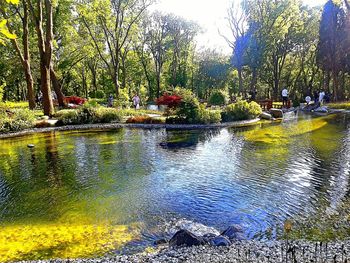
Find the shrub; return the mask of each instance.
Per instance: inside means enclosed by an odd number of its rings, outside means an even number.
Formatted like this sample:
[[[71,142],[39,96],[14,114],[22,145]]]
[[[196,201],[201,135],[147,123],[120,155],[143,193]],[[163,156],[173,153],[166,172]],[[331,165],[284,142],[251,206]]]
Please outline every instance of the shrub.
[[[181,102],[182,98],[176,94],[170,95],[166,93],[163,96],[159,97],[156,101],[157,105],[165,105],[171,108],[177,107]]]
[[[108,108],[101,107],[97,108],[96,108],[94,113],[95,117],[95,122],[104,123],[109,123],[115,121],[119,121],[121,120],[121,116],[117,109],[112,108]]]
[[[57,112],[56,112],[55,116],[58,120],[58,124],[63,125],[76,124],[80,124],[79,113],[77,109],[64,109],[66,110],[61,110]]]
[[[35,116],[34,112],[28,109],[14,109],[10,111],[6,111],[5,109],[0,109],[0,132],[9,132],[18,131],[34,127],[34,123],[36,119]]]
[[[184,97],[181,102],[177,109],[176,114],[179,119],[183,119],[185,123],[195,123],[198,121],[199,111],[199,103],[197,99],[193,96],[189,97]]]
[[[205,109],[205,107],[204,106],[200,106],[199,111],[197,122],[203,124],[221,123],[221,112],[217,110],[211,110]]]
[[[215,111],[207,110],[204,105],[200,105],[198,99],[189,91],[184,89],[180,90],[178,88],[177,92],[181,95],[182,100],[176,108],[175,112],[174,112],[176,116],[168,117],[167,119],[167,123],[176,124],[184,123],[191,124],[204,124],[217,123],[221,121],[221,116],[219,111]]]
[[[210,97],[209,99],[209,103],[212,105],[216,105],[221,106],[226,104],[228,100],[228,99],[225,93],[221,91],[214,91]]]
[[[113,108],[97,107],[92,106],[88,104],[78,109],[62,110],[57,112],[55,116],[58,120],[59,125],[79,124],[98,123],[109,123],[113,121],[121,121],[121,115],[118,110]]]
[[[69,96],[65,97],[65,102],[71,104],[79,105],[83,105],[87,100],[84,98],[83,98],[76,96]]]
[[[249,103],[246,101],[240,101],[236,103],[228,105],[225,109],[221,114],[222,116],[222,120],[226,122],[230,121],[247,120],[255,118],[261,114],[262,112],[261,108],[257,103],[253,101]]]

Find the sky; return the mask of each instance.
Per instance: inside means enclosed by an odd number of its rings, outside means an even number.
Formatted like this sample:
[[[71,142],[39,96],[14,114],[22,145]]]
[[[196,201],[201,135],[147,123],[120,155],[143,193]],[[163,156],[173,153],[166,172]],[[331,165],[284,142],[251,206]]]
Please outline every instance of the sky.
[[[232,52],[222,36],[220,36],[219,32],[224,35],[230,36],[228,28],[226,24],[225,17],[227,13],[227,10],[232,0],[158,0],[157,4],[153,6],[153,10],[161,11],[167,13],[173,13],[186,19],[197,22],[202,28],[205,31],[197,37],[197,45],[199,49],[206,47],[214,48],[219,51],[225,54],[229,54]],[[325,0],[303,0],[305,4],[307,4],[311,6],[322,5],[327,1]]]

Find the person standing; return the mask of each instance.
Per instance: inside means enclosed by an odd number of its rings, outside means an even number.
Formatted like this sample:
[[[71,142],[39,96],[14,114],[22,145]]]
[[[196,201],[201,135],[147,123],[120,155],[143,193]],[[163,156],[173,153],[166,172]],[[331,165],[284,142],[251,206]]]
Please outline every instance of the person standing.
[[[134,108],[137,109],[139,109],[140,105],[140,98],[137,93],[136,93],[132,99]]]
[[[321,107],[323,105],[323,101],[325,96],[325,93],[322,89],[321,92],[319,94],[319,101]]]
[[[288,105],[288,91],[286,87],[284,87],[284,89],[282,91],[282,107],[286,107],[287,109]]]
[[[113,103],[114,99],[112,94],[110,94],[108,100],[108,107],[113,107]]]

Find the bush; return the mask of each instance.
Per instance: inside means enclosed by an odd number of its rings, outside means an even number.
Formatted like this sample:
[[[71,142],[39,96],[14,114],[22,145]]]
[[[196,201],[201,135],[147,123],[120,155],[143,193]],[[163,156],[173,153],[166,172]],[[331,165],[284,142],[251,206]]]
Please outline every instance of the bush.
[[[113,108],[97,107],[88,104],[78,109],[62,110],[57,112],[55,116],[58,120],[59,125],[79,124],[100,123],[109,123],[113,121],[121,121],[121,115],[118,110]]]
[[[187,98],[183,98],[183,99],[177,109],[176,114],[180,119],[184,119],[186,123],[196,123],[197,119],[198,121],[199,111],[199,103],[196,97],[188,97]]]
[[[246,101],[240,101],[236,103],[228,105],[225,109],[221,114],[222,120],[226,122],[231,121],[247,120],[255,118],[261,114],[262,112],[261,108],[257,103],[253,101],[249,103]]]
[[[119,121],[121,120],[121,116],[117,109],[112,108],[108,108],[100,107],[101,108],[96,108],[95,113],[95,122],[104,123],[109,123],[115,121]]]
[[[58,120],[58,123],[61,125],[80,124],[79,114],[77,109],[64,109],[66,110],[61,110],[57,112],[56,112],[55,116]]]
[[[221,106],[226,104],[228,100],[228,99],[225,93],[221,91],[214,91],[210,97],[209,99],[209,103],[212,105],[214,105]]]
[[[87,100],[84,98],[76,96],[69,96],[65,97],[65,102],[68,104],[83,105]]]
[[[217,123],[221,121],[220,111],[215,111],[207,110],[204,106],[200,104],[197,98],[193,95],[191,91],[177,88],[176,92],[182,99],[180,103],[177,107],[175,113],[176,117],[170,117],[167,119],[167,123],[178,124],[182,123],[193,124],[204,124]]]
[[[205,124],[220,123],[221,121],[221,112],[217,110],[209,110],[204,108],[206,107],[202,106],[199,108],[198,123]]]
[[[28,109],[15,109],[10,111],[6,111],[4,108],[0,109],[0,132],[12,132],[30,128],[34,127],[34,123],[36,119],[35,116],[34,112]]]

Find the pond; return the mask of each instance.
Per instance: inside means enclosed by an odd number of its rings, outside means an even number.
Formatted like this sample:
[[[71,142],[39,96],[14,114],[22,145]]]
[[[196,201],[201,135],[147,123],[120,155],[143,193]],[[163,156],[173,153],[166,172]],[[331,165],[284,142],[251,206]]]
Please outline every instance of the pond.
[[[207,131],[145,130],[139,129],[93,130],[81,132],[53,132],[0,140],[0,261],[28,259],[89,257],[102,255],[128,247],[143,247],[151,245],[162,233],[169,222],[184,219],[222,230],[232,223],[243,226],[245,237],[267,240],[276,238],[285,220],[297,218],[306,219],[321,213],[332,213],[349,197],[350,153],[350,116],[345,114],[316,117],[306,115],[284,123],[256,125],[248,128],[224,129]],[[34,144],[35,148],[28,148],[27,144]]]

